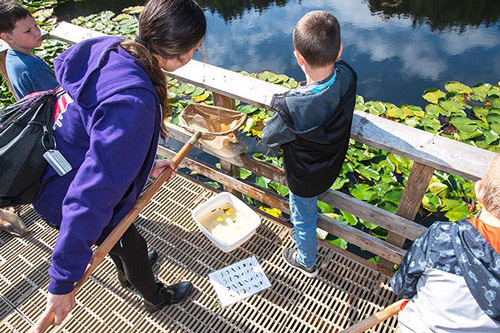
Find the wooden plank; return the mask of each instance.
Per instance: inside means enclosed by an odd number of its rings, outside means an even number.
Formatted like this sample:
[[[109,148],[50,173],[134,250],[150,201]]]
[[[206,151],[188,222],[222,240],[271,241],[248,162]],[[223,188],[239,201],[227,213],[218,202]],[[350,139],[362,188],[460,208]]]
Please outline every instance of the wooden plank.
[[[415,162],[412,167],[410,174],[396,213],[398,215],[409,219],[414,220],[420,207],[423,198],[426,192],[429,183],[434,173],[434,168]],[[401,248],[405,241],[405,237],[389,232],[387,242]],[[379,264],[382,268],[389,269],[393,266],[391,263],[385,260],[380,260]]]
[[[219,106],[225,108],[235,110],[236,106],[235,100],[226,96],[213,92],[213,101],[215,106]],[[239,178],[240,174],[239,168],[231,163],[223,159],[220,159],[221,169],[225,171],[234,177]],[[234,190],[224,185],[224,190],[232,194],[241,199],[241,194]]]
[[[399,263],[406,253],[405,251],[391,244],[385,242],[362,231],[354,228],[342,222],[329,218],[320,213],[318,220],[318,227],[344,239],[349,242],[383,258],[385,258],[395,263]],[[235,179],[221,171],[215,169],[203,163],[186,158],[179,164],[213,180],[232,188],[264,203],[272,207],[277,208],[286,213],[290,213],[288,201],[284,198],[244,180],[239,180]],[[175,152],[162,147],[157,153],[168,158],[175,156]]]
[[[70,23],[64,22],[60,22],[57,27],[50,32],[50,36],[54,38],[71,44],[75,44],[84,40],[92,38],[106,36],[105,34],[95,31],[78,26]]]
[[[370,204],[356,199],[342,192],[331,190],[329,190],[321,195],[320,196],[320,200],[331,205],[336,208],[350,213],[358,217],[371,222],[381,227],[412,240],[414,240],[424,232],[427,228],[414,222],[407,218],[393,214]]]
[[[379,255],[381,259],[384,258],[393,263],[400,263],[406,253],[407,252],[398,247],[372,236],[364,232],[339,221],[330,218],[322,214],[319,214],[318,221],[318,227],[357,246],[374,254]]]
[[[439,136],[363,112],[355,111],[353,121],[351,137],[359,141],[375,147],[401,155],[423,164],[473,180],[479,180],[484,173],[488,162],[493,158],[494,153],[475,147]],[[193,60],[185,66],[167,75],[177,78],[182,82],[187,82],[226,96],[259,106],[269,107],[273,94],[286,92],[286,88],[208,64]],[[104,35],[87,29],[63,22],[50,33],[55,38],[71,43],[75,43],[87,38]]]

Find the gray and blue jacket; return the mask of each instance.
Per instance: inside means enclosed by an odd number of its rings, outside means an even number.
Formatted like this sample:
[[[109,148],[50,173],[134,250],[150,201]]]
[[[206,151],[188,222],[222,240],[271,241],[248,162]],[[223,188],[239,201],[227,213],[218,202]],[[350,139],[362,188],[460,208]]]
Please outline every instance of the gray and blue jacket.
[[[293,193],[303,197],[314,197],[326,191],[333,183],[340,172],[347,151],[356,95],[357,76],[354,70],[344,61],[338,61],[332,74],[324,80],[286,93],[274,95],[270,106],[276,111],[273,116],[267,123],[262,133],[262,142],[272,149],[283,148],[285,172],[287,177],[288,186]]]
[[[399,325],[402,333],[409,332],[500,332],[500,256],[479,231],[467,220],[456,222],[436,222],[415,241],[398,268],[390,283],[395,293],[401,297],[411,299],[409,303],[398,316]]]

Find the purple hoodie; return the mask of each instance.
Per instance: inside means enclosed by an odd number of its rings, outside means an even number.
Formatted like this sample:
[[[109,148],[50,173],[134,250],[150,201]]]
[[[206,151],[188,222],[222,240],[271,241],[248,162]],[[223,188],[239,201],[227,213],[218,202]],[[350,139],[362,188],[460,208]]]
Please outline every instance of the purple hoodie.
[[[34,204],[35,208],[49,223],[61,229],[55,244],[49,275],[52,279],[47,290],[54,294],[65,294],[73,291],[74,283],[81,279],[92,255],[91,247],[99,237],[105,237],[130,210],[135,203],[146,181],[154,160],[161,126],[161,115],[159,101],[151,81],[146,73],[132,56],[118,45],[121,39],[112,37],[101,37],[82,42],[70,48],[57,57],[54,62],[57,81],[67,93],[60,104],[60,113],[54,126],[57,148],[76,170],[50,182],[40,190]],[[55,172],[49,165],[44,179],[54,176]]]

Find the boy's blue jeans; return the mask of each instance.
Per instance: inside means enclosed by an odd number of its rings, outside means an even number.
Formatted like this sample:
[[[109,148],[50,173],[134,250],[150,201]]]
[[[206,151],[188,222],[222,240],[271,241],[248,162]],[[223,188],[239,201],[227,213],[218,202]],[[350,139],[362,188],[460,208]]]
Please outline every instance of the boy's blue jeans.
[[[301,264],[309,268],[316,265],[317,257],[317,241],[316,230],[318,214],[317,205],[318,196],[307,198],[301,197],[289,191],[289,199],[291,214],[291,221],[294,226],[296,234],[296,244],[298,252],[296,260]]]

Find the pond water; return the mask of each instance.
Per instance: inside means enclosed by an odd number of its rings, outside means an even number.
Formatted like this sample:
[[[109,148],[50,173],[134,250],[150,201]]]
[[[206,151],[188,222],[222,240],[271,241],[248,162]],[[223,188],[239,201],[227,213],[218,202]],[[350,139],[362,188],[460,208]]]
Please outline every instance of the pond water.
[[[341,24],[344,47],[343,58],[357,70],[359,78],[358,92],[368,100],[380,100],[400,104],[425,105],[421,95],[424,89],[431,87],[442,88],[446,81],[455,80],[471,85],[481,82],[497,83],[500,79],[500,0],[441,0],[437,1],[403,0],[307,0],[199,0],[200,5],[204,8],[208,22],[208,31],[205,46],[208,63],[229,69],[256,72],[269,70],[303,80],[304,76],[296,64],[293,54],[292,33],[296,22],[307,12],[313,10],[326,10],[335,15]],[[143,1],[125,0],[86,0],[82,2],[68,2],[56,8],[56,15],[62,20],[107,10],[119,12],[125,7],[143,4]]]

